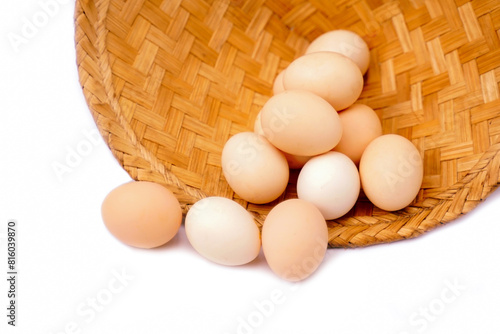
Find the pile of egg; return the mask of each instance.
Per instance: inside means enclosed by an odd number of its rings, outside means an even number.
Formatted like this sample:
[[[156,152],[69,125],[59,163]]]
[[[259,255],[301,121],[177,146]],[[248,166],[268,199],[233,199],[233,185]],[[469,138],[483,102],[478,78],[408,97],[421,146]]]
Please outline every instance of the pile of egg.
[[[208,197],[195,203],[185,217],[185,227],[187,238],[195,250],[210,261],[225,265],[241,265],[252,261],[258,256],[261,246],[267,263],[278,276],[291,281],[302,280],[314,272],[322,261],[328,246],[328,230],[326,220],[342,217],[353,208],[359,196],[361,187],[369,200],[383,210],[392,211],[402,209],[414,200],[421,186],[423,175],[422,159],[416,147],[404,137],[392,134],[383,135],[379,116],[367,105],[356,103],[363,89],[363,77],[369,66],[369,48],[361,37],[351,31],[335,30],[321,35],[310,44],[305,54],[296,59],[276,77],[273,88],[273,95],[264,105],[256,118],[253,132],[241,132],[229,138],[222,151],[221,164],[225,179],[236,194],[246,201],[257,204],[269,203],[281,196],[289,183],[290,169],[300,169],[297,181],[297,198],[283,201],[271,209],[260,232],[251,214],[235,201],[220,197]],[[103,220],[111,233],[124,242],[133,246],[151,248],[166,242],[174,236],[181,223],[180,210],[175,209],[174,196],[163,187],[163,200],[172,203],[161,208],[151,208],[155,201],[145,201],[146,211],[163,211],[163,222],[148,223],[158,218],[147,217],[149,222],[140,221],[139,214],[117,209],[111,214],[111,208],[120,206],[120,197],[108,195],[103,204]],[[162,240],[151,242],[160,235],[166,236]],[[146,183],[149,188],[155,184]]]

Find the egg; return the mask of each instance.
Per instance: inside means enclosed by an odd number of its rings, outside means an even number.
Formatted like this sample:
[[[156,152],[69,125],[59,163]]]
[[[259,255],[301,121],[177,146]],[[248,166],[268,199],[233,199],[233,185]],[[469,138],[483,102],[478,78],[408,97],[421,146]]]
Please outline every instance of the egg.
[[[284,152],[285,157],[288,163],[290,169],[299,169],[303,167],[307,161],[308,161],[313,157],[309,156],[302,156],[289,154]]]
[[[265,136],[264,131],[262,127],[261,118],[261,112],[259,112],[256,117],[254,124],[254,132],[262,136]]]
[[[327,225],[321,213],[312,203],[299,199],[290,199],[282,202],[275,206],[267,215],[262,230],[262,246],[264,255],[268,264],[272,271],[282,278],[291,281],[300,281],[311,275],[319,266],[323,260],[328,246],[328,232]]]
[[[387,134],[374,139],[366,148],[361,158],[359,167],[361,182],[364,191],[369,200],[375,205],[380,208],[387,211],[393,211],[402,209],[409,205],[416,197],[420,189],[423,178],[423,163],[419,152],[412,142],[404,137],[394,134]]]
[[[284,91],[285,89],[283,83],[284,70],[277,75],[273,84],[273,94],[275,95],[280,93]]]
[[[300,172],[297,181],[297,192],[298,198],[313,203],[320,211],[325,219],[335,219],[341,217],[351,210],[355,204],[360,192],[360,181],[358,171],[355,165],[350,158],[343,154],[338,152],[330,152],[311,158],[304,166]]]
[[[326,101],[320,97],[308,91],[302,90],[287,90],[270,98],[264,105],[261,111],[261,123],[264,134],[271,144],[284,152],[294,155],[305,156],[311,156],[323,153],[332,149],[340,141],[342,134],[342,129],[339,117],[334,108]]]
[[[289,175],[289,168],[285,156],[279,150],[269,143],[266,138],[253,132],[241,132],[231,137],[226,143],[222,151],[221,159],[221,163],[224,176],[230,186],[236,194],[246,201],[258,204],[268,203],[279,197],[284,191],[288,183]]]
[[[341,110],[346,108],[353,104],[359,97],[363,88],[363,77],[359,68],[352,60],[345,56],[334,52],[314,52],[302,56],[294,60],[286,69],[283,79],[284,88],[287,90],[300,89],[307,90],[321,97],[327,101],[337,110]]]
[[[281,151],[284,155],[287,161],[288,165],[290,169],[299,169],[312,157],[308,156],[304,156],[294,155],[284,152]],[[261,124],[261,112],[259,112],[259,113],[256,117],[254,125],[254,132],[263,136],[264,136],[264,131]]]
[[[160,246],[166,243],[174,237],[178,231],[182,221],[182,211],[179,202],[173,193],[162,185],[156,183],[144,181],[134,181],[119,186],[110,192],[103,201],[101,209],[102,217],[105,225],[112,235],[122,242],[133,247],[144,248],[152,248]]]
[[[324,51],[337,52],[349,58],[354,61],[364,75],[369,67],[370,57],[370,52],[367,43],[357,34],[351,31],[345,30],[334,30],[325,33],[313,40],[306,50],[306,54],[315,52]]]
[[[240,205],[234,201],[227,198],[219,197],[207,197],[196,202],[187,213],[185,220],[185,230],[189,242],[198,253],[207,259],[219,264],[231,266],[242,265],[252,261],[257,257],[260,251],[261,243],[259,230],[251,214]]]
[[[359,164],[362,154],[367,145],[374,139],[382,135],[382,128],[380,120],[378,116],[373,109],[363,104],[355,104],[350,107],[340,112],[339,115],[343,130],[343,134],[339,143],[335,146],[334,150],[344,154],[351,158],[355,164]]]

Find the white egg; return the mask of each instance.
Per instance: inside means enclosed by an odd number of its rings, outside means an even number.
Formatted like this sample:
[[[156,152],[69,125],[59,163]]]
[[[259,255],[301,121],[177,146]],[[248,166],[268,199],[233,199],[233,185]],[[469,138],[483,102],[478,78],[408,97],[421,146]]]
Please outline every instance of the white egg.
[[[360,180],[358,171],[355,165],[350,158],[343,154],[338,152],[329,152],[312,158],[305,164],[300,173],[297,182],[297,190],[298,198],[311,202],[320,210],[325,219],[335,219],[341,217],[351,210],[355,204],[360,192]]]
[[[197,252],[204,257],[214,262],[219,264],[232,266],[245,264],[255,259],[259,254],[261,242],[259,230],[251,214],[240,205],[234,201],[227,198],[219,197],[207,197],[195,203],[188,212],[185,219],[185,229],[187,237],[190,243]]]

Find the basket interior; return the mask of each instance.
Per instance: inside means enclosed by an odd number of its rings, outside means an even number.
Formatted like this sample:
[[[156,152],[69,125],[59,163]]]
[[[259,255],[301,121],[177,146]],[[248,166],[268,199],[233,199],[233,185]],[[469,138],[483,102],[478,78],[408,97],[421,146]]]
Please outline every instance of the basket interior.
[[[424,158],[424,178],[422,187],[414,203],[405,209],[395,212],[385,212],[375,207],[361,194],[357,204],[345,217],[329,222],[330,246],[355,247],[413,237],[451,220],[474,207],[498,186],[499,179],[500,93],[500,2],[495,0],[395,1],[367,0],[347,1],[213,0],[78,0],[75,13],[77,62],[83,91],[97,125],[119,163],[134,179],[158,182],[174,191],[186,212],[193,203],[205,196],[222,196],[234,199],[255,215],[257,222],[261,224],[267,212],[280,200],[296,197],[295,184],[298,172],[292,172],[289,187],[279,199],[266,205],[255,205],[238,198],[225,181],[220,167],[220,156],[225,140],[238,132],[251,131],[257,114],[270,96],[274,77],[303,52],[311,40],[327,31],[340,28],[354,31],[364,38],[370,47],[371,61],[359,102],[371,106],[380,117],[384,133],[397,133],[411,140]]]

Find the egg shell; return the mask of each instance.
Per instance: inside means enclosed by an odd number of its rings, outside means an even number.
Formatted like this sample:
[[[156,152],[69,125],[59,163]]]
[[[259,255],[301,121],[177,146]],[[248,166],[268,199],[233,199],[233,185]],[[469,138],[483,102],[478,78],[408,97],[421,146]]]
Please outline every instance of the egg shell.
[[[277,75],[273,84],[273,94],[275,95],[285,91],[285,89],[283,83],[283,79],[285,70],[283,70]]]
[[[268,203],[279,197],[284,191],[288,183],[289,175],[289,168],[285,156],[276,148],[268,142],[266,138],[253,132],[241,132],[231,137],[226,143],[223,149],[221,157],[221,163],[224,176],[228,183],[235,193],[243,199],[250,202],[258,204]]]
[[[382,209],[388,211],[393,211],[402,209],[409,205],[416,197],[420,189],[423,178],[423,163],[419,152],[412,142],[404,137],[394,134],[387,134],[377,138],[370,143],[365,150],[362,156],[359,167],[361,182],[364,192],[368,198],[373,204]]]
[[[339,115],[343,130],[343,134],[339,143],[335,146],[334,151],[342,153],[348,156],[355,164],[359,164],[363,151],[370,142],[376,138],[382,135],[382,126],[378,116],[373,109],[363,104],[353,104],[352,106],[340,112]]]
[[[360,181],[358,171],[355,165],[350,158],[343,154],[338,152],[329,152],[322,155],[314,157],[307,162],[300,172],[297,182],[297,194],[300,199],[306,200],[314,204],[321,212],[326,220],[339,218],[349,212],[355,204],[360,192]]]
[[[233,266],[245,264],[255,259],[259,254],[261,243],[259,230],[251,214],[247,211],[239,204],[227,198],[219,197],[207,197],[196,202],[187,213],[185,220],[185,229],[188,240],[195,250],[204,257],[218,264]]]
[[[357,34],[351,31],[339,29],[327,32],[321,35],[311,42],[311,43],[306,50],[306,54],[315,52],[324,51],[337,52],[353,60],[364,75],[368,69],[370,60],[370,52],[367,43]]]
[[[144,248],[152,248],[160,246],[166,243],[174,237],[178,231],[182,221],[182,212],[179,202],[173,193],[162,185],[156,183],[144,181],[133,181],[119,186],[110,192],[103,201],[101,209],[102,217],[105,225],[112,235],[122,242],[133,247]]]
[[[288,165],[290,169],[298,169],[302,168],[307,161],[312,157],[310,156],[302,156],[290,154],[285,152],[281,151],[284,155],[287,161]],[[264,131],[261,124],[261,114],[260,111],[256,118],[254,125],[254,132],[263,136],[264,136]]]
[[[285,152],[284,153],[285,157],[288,163],[290,169],[301,169],[305,164],[308,161],[313,157],[309,156],[302,156],[289,154]]]
[[[302,168],[305,163],[312,157],[308,156],[304,156],[294,155],[281,151],[284,155],[287,161],[288,165],[290,169],[298,169]],[[264,136],[264,131],[262,127],[261,120],[261,112],[259,112],[259,113],[256,117],[254,125],[254,132],[263,136]]]
[[[254,124],[254,132],[262,136],[266,135],[265,134],[264,131],[262,127],[261,118],[261,112],[259,112],[256,117]]]
[[[283,83],[286,90],[301,89],[310,91],[326,100],[337,110],[341,110],[347,108],[355,102],[359,97],[362,91],[364,82],[362,74],[359,68],[352,60],[345,56],[334,52],[314,52],[302,56],[294,60],[286,69],[283,79]]]
[[[328,231],[326,223],[320,211],[312,204],[306,201],[298,199],[291,199],[282,202],[275,206],[267,215],[262,230],[262,247],[267,262],[272,271],[282,278],[291,281],[299,281],[308,277],[316,270],[323,260],[328,246]]]
[[[323,153],[332,149],[340,141],[342,134],[342,129],[339,117],[335,110],[330,104],[320,97],[308,91],[302,90],[287,90],[270,98],[264,105],[261,111],[261,124],[265,135],[269,142],[282,151],[293,155],[306,156],[311,156]]]

